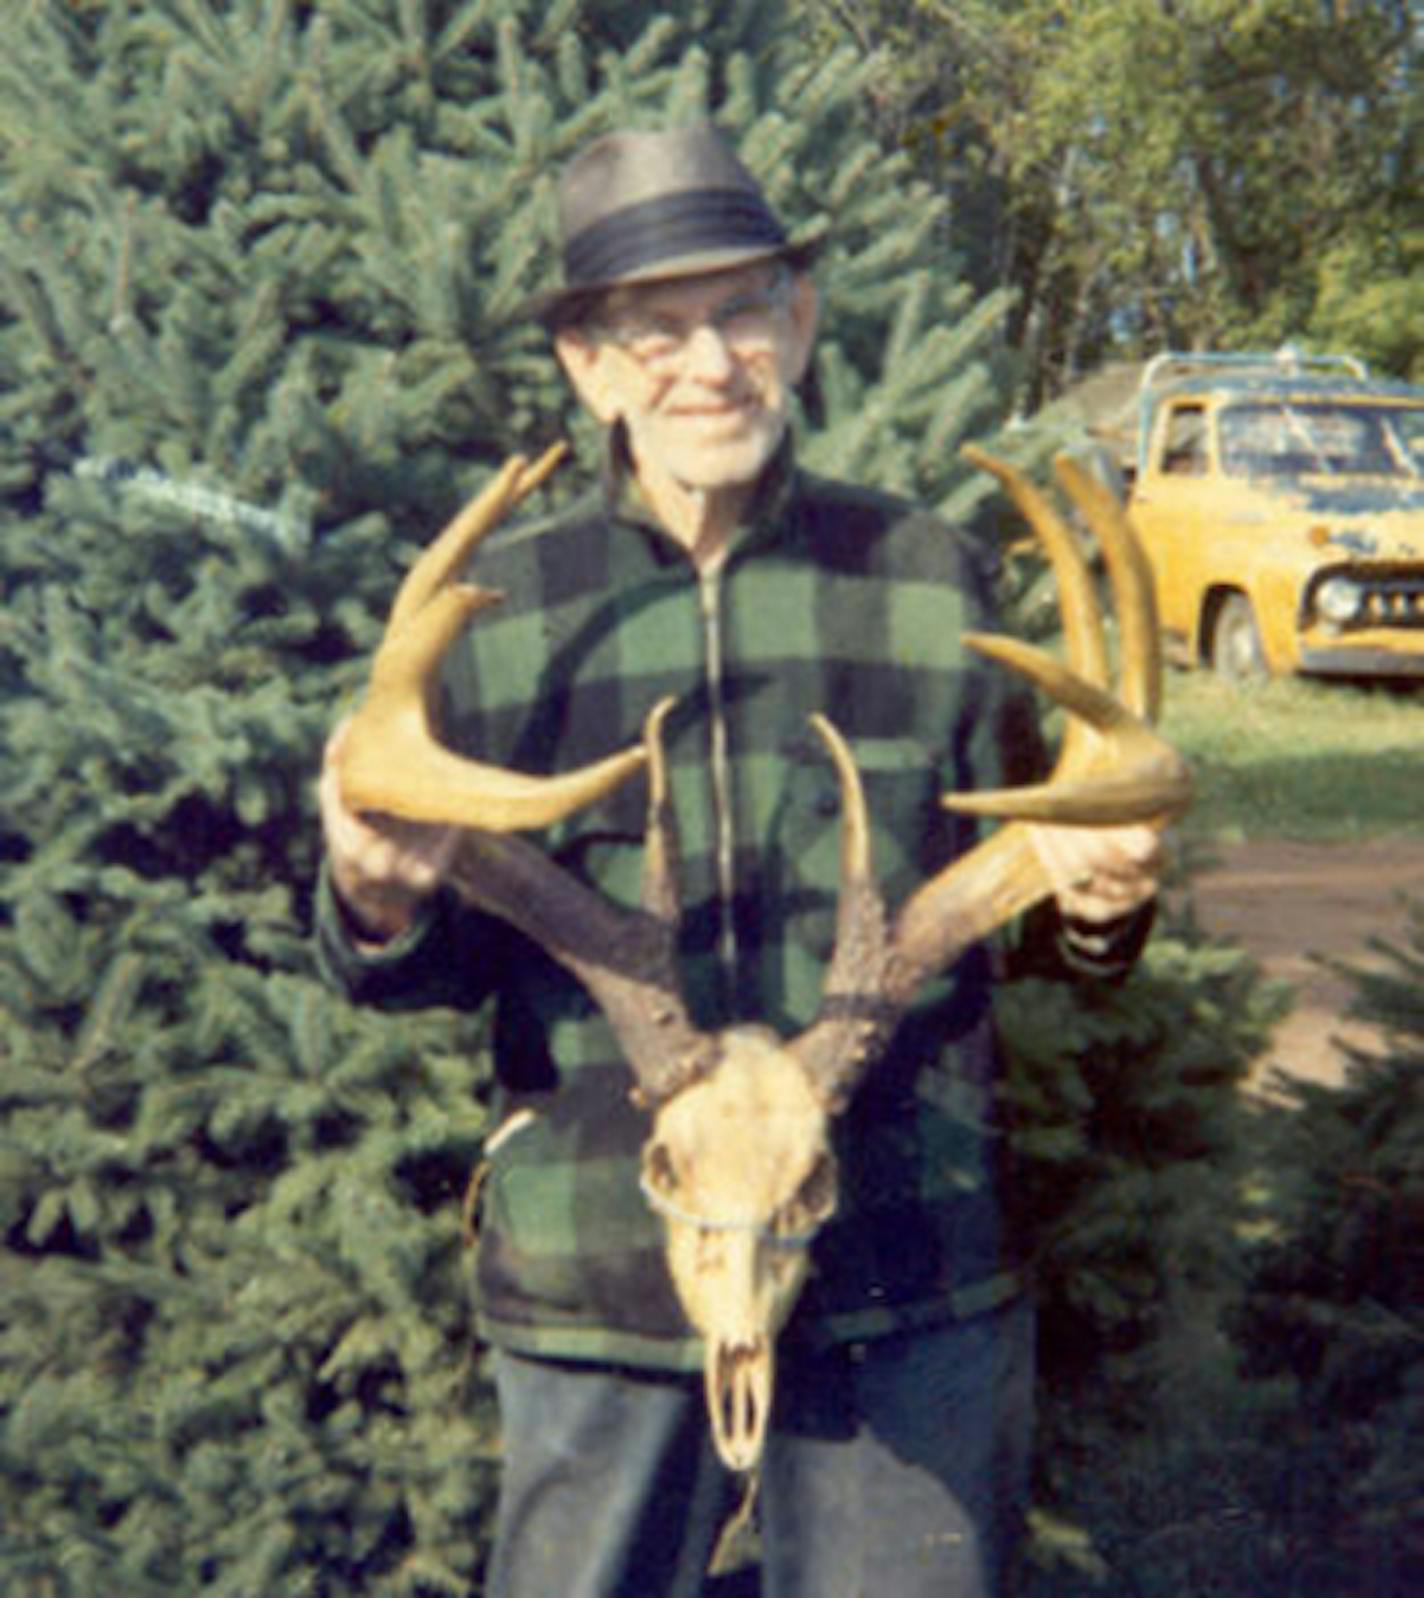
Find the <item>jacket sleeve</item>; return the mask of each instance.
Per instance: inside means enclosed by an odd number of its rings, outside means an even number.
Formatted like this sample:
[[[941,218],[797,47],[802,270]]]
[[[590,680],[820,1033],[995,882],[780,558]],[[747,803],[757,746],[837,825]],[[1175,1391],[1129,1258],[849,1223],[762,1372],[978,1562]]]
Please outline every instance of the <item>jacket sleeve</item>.
[[[355,1002],[410,1009],[441,1005],[470,1010],[480,1006],[498,984],[509,940],[502,923],[463,904],[451,889],[443,889],[433,897],[418,920],[405,933],[379,946],[358,942],[326,869],[323,865],[316,898],[315,943],[318,968],[326,982]]]

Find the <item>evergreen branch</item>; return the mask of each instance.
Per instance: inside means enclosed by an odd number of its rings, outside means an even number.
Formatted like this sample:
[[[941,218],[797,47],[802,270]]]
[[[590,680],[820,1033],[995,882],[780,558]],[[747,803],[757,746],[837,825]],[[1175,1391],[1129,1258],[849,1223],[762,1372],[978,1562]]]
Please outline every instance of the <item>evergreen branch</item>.
[[[299,72],[298,85],[311,125],[334,162],[337,172],[353,195],[361,195],[364,183],[364,167],[348,129],[332,102],[325,82],[327,53],[330,47],[330,33],[324,19],[319,19],[309,31],[307,65]]]
[[[435,43],[432,54],[434,62],[443,63],[461,55],[477,32],[488,24],[495,0],[467,0],[465,6],[446,23]]]
[[[428,77],[430,65],[428,20],[426,14],[425,0],[398,0],[397,11],[397,23],[400,35],[405,46],[404,57],[423,79]]]
[[[130,1016],[136,1003],[144,967],[143,959],[134,953],[116,957],[103,976],[75,1040],[70,1069],[82,1076],[115,1048],[117,1033]]]
[[[134,219],[137,207],[137,195],[131,190],[124,197],[120,225],[120,231],[114,266],[108,327],[113,331],[129,326],[133,322],[131,292]]]

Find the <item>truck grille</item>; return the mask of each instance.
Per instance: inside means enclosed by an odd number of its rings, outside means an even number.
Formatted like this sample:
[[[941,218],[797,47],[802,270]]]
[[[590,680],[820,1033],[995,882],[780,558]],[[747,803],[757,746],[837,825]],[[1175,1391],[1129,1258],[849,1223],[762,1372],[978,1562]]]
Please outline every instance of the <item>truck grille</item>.
[[[1371,577],[1364,582],[1365,600],[1357,626],[1394,626],[1410,628],[1424,628],[1424,572],[1388,577]]]

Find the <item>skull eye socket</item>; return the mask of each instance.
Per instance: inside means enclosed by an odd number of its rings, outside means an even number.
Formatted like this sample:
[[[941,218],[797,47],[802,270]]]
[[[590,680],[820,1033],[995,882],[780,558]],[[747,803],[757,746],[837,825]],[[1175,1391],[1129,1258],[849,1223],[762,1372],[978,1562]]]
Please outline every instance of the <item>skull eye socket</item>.
[[[837,1167],[834,1157],[828,1152],[821,1152],[810,1172],[796,1193],[777,1215],[774,1226],[774,1234],[781,1237],[803,1237],[819,1228],[835,1211],[837,1196]]]
[[[676,1175],[670,1151],[664,1143],[652,1143],[645,1148],[643,1159],[643,1183],[664,1196],[672,1193],[677,1185]]]

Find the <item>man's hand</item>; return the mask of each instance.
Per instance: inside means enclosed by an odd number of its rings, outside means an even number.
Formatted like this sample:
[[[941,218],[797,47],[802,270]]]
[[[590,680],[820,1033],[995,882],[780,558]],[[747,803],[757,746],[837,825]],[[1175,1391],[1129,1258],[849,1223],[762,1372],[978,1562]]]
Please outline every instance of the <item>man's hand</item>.
[[[1053,885],[1055,899],[1062,915],[1087,922],[1106,922],[1127,915],[1152,899],[1158,890],[1164,855],[1159,829],[1147,824],[1108,827],[1032,824],[1028,829],[1040,860]]]
[[[326,745],[318,788],[319,803],[333,885],[359,942],[380,945],[408,929],[429,897],[438,889],[455,854],[460,828],[434,826],[348,809],[341,794],[336,757],[347,723],[338,725]]]

